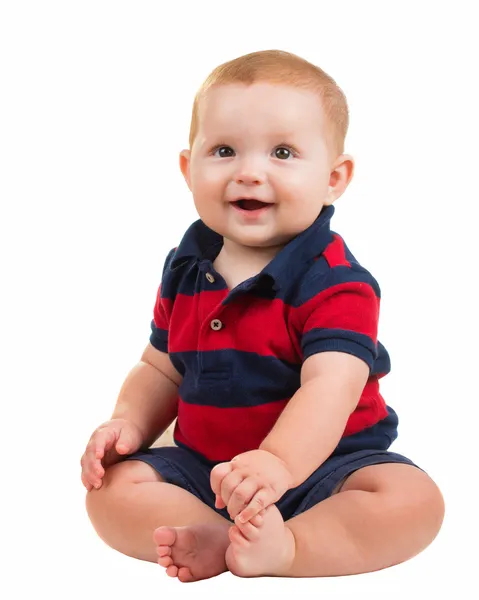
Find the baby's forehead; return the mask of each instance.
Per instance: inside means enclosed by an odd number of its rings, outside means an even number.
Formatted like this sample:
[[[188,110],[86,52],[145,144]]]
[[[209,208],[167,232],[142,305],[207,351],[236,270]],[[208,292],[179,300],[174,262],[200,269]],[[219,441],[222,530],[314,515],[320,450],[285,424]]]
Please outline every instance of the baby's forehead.
[[[249,86],[243,85],[223,85],[211,89],[199,103],[197,116],[200,125],[207,129],[238,128],[246,127],[250,124],[277,134],[291,135],[304,128],[308,123],[311,128],[324,123],[324,115],[320,99],[316,94],[288,86],[279,86],[255,84]]]
[[[277,105],[309,104],[315,108],[322,108],[322,104],[320,96],[315,91],[291,85],[266,82],[256,82],[251,84],[233,83],[214,85],[203,93],[198,100],[198,108],[210,108],[225,104],[232,105],[242,104],[253,108],[260,103],[273,107]]]

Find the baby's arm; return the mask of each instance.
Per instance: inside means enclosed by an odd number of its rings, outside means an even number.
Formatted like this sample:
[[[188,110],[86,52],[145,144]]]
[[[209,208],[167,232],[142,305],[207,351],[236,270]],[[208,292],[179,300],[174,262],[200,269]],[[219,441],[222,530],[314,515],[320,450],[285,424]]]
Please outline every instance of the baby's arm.
[[[175,368],[167,354],[158,350],[149,343],[139,362],[128,374],[122,386],[112,417],[126,419],[136,425],[142,433],[144,441],[141,448],[149,448],[154,441],[164,432],[177,416],[178,406],[178,387],[182,381],[182,377]]]
[[[177,415],[178,405],[178,387],[181,382],[181,377],[174,368],[168,355],[149,344],[142,356],[140,361],[128,374],[123,384],[111,419],[97,428],[91,436],[81,460],[82,472],[81,477],[87,491],[101,486],[105,469],[121,460],[122,456],[130,454],[140,449],[147,449],[167,428]]]
[[[368,379],[370,372],[368,364],[355,356],[346,353],[330,351],[316,354],[307,358],[302,367],[301,374],[301,386],[291,399],[272,429],[260,445],[259,449],[268,451],[284,461],[293,478],[293,487],[299,486],[330,456],[340,441],[349,418],[356,408]]]
[[[301,386],[282,412],[272,430],[260,445],[260,449],[269,451],[286,461],[295,479],[295,487],[305,481],[332,453],[344,434],[350,417],[357,407],[372,371],[378,354],[377,336],[380,302],[380,289],[374,277],[364,269],[351,263],[349,270],[342,265],[334,267],[324,275],[310,278],[303,291],[303,303],[293,314],[294,323],[293,330],[302,349]]]

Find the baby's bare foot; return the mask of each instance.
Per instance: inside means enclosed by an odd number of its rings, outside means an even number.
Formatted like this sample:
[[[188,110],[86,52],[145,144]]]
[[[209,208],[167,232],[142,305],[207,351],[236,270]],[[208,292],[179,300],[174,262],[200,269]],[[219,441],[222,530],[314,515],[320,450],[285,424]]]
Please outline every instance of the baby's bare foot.
[[[273,504],[267,508],[263,514],[263,523],[257,527],[250,522],[243,524],[236,519],[235,524],[229,531],[229,537],[231,544],[227,549],[225,558],[227,566],[232,573],[241,577],[268,576],[286,576],[292,565],[295,554],[295,542],[293,534],[286,526],[278,508]]]
[[[213,577],[228,570],[225,561],[226,550],[230,543],[228,536],[229,525],[226,521],[225,524],[198,524],[181,527],[169,527],[163,526],[156,529],[154,533],[154,539],[157,544],[158,564],[166,568],[167,575],[178,578],[181,582],[190,582]]]
[[[176,577],[183,582],[190,582],[213,577],[228,570],[225,559],[226,550],[230,545],[228,531],[232,526],[226,520],[225,523],[202,524],[180,527],[168,527],[164,526],[157,528],[154,532],[154,540],[157,544],[158,564],[166,568],[166,573],[172,577]],[[256,527],[262,526],[264,510],[260,514],[255,516],[251,521]]]

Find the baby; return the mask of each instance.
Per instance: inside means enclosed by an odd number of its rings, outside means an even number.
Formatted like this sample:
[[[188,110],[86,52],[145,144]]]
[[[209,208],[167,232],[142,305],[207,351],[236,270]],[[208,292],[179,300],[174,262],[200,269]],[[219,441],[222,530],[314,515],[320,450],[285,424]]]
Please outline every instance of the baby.
[[[132,557],[161,564],[169,575],[185,583],[211,577],[228,570],[240,577],[265,576],[308,577],[356,574],[382,569],[410,559],[429,545],[439,532],[445,512],[442,494],[427,473],[406,457],[387,450],[397,436],[397,415],[380,394],[379,379],[391,371],[388,351],[377,339],[380,293],[377,281],[355,258],[342,238],[330,229],[334,201],[342,195],[353,177],[354,159],[343,152],[348,125],[347,101],[334,80],[318,67],[293,54],[281,51],[254,52],[218,66],[208,77],[195,98],[188,149],[180,152],[180,167],[201,218],[189,227],[179,245],[168,253],[154,309],[149,345],[123,384],[111,419],[94,430],[81,460],[88,515],[99,536],[113,548]],[[173,447],[149,448],[177,417]]]

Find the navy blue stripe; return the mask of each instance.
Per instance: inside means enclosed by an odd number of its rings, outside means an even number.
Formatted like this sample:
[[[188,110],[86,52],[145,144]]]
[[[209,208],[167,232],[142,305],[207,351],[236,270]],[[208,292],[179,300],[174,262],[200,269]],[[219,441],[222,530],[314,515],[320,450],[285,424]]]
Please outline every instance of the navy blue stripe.
[[[183,402],[221,407],[236,407],[255,406],[271,402],[288,399],[300,388],[300,373],[301,365],[293,365],[273,357],[229,349],[220,351],[186,352],[171,353],[170,357],[174,365],[184,377],[179,392]]]
[[[289,288],[284,287],[277,290],[274,287],[274,280],[266,274],[259,274],[239,285],[235,289],[223,303],[226,304],[234,300],[236,301],[241,294],[248,294],[248,302],[252,297],[281,299],[288,306],[299,307],[330,287],[344,283],[365,283],[371,286],[376,296],[380,298],[380,288],[376,281],[368,271],[358,269],[354,270],[342,266],[332,269],[326,274],[316,271],[297,287],[293,285]],[[203,263],[199,265],[190,265],[186,271],[181,275],[177,272],[163,278],[161,297],[174,301],[177,293],[192,297],[205,291],[218,291],[226,289],[227,285],[221,275],[217,273],[211,264]],[[215,277],[214,283],[208,283],[205,276],[207,272],[212,273]]]
[[[163,329],[157,328],[155,324],[153,319],[151,322],[151,328],[150,343],[157,349],[163,352],[168,353],[168,331]]]
[[[378,351],[378,355],[375,361],[374,366],[371,372],[371,375],[383,374],[384,375],[390,372],[391,368],[391,364],[390,357],[386,349],[382,343],[378,339],[377,345]]]
[[[345,454],[361,450],[370,449],[387,450],[392,443],[398,436],[398,417],[395,411],[389,405],[387,407],[389,415],[373,426],[365,429],[355,434],[342,438],[335,450],[332,455]]]
[[[334,351],[345,352],[356,356],[366,362],[370,368],[372,375],[389,373],[391,369],[391,363],[389,355],[382,343],[378,341],[376,348],[369,336],[348,330],[314,328],[305,334],[302,339],[303,360],[316,353],[328,351]],[[153,320],[151,326],[152,332],[150,336],[150,343],[157,349],[163,352],[168,353],[168,331],[156,327]],[[181,358],[188,353],[171,353],[171,360],[178,371],[183,377],[185,370],[185,363]],[[209,371],[216,372],[220,369],[218,353],[214,353],[216,363],[209,367]],[[267,358],[255,353],[251,353],[253,357]],[[252,369],[257,368],[253,358],[251,364]],[[210,359],[205,358],[206,365]],[[229,374],[231,367],[227,365]],[[221,375],[215,374],[216,379]],[[235,360],[234,355],[230,360]]]
[[[381,291],[377,282],[373,276],[366,270],[359,266],[354,268],[343,266],[332,267],[326,275],[322,272],[316,272],[312,269],[313,275],[308,277],[300,287],[292,302],[293,307],[298,307],[307,302],[320,293],[334,286],[346,283],[365,283],[371,286],[378,298],[380,298]]]
[[[314,328],[304,334],[302,340],[302,347],[304,356],[304,360],[315,353],[329,351],[336,351],[348,353],[354,355],[363,360],[367,363],[370,369],[372,369],[377,353],[376,346],[369,336],[348,330],[320,328]]]

